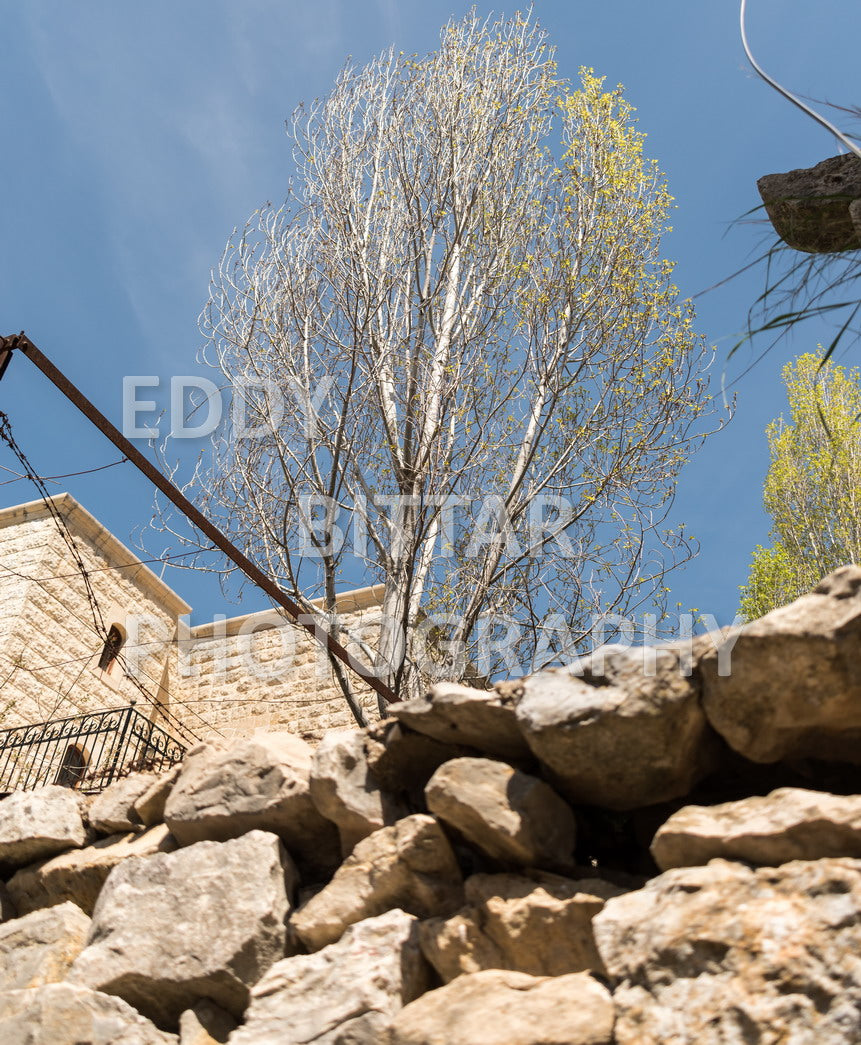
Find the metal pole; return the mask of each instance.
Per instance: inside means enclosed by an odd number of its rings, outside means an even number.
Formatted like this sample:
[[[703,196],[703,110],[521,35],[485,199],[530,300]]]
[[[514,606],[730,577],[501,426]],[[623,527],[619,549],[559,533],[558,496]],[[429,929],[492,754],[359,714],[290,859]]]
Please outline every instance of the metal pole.
[[[345,664],[389,704],[397,699],[390,688],[323,628],[304,614],[300,606],[285,593],[275,582],[250,560],[181,493],[179,489],[152,464],[44,355],[22,331],[21,334],[0,338],[0,380],[5,372],[14,350],[22,352],[75,407],[80,410],[117,449],[221,551],[319,643]]]

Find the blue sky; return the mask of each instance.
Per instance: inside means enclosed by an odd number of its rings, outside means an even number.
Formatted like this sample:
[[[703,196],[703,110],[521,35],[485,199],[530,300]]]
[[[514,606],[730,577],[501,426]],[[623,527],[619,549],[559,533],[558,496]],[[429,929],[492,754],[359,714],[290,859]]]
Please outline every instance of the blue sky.
[[[348,55],[361,64],[391,44],[407,52],[433,50],[442,24],[471,5],[449,1],[150,0],[145,5],[109,0],[0,0],[4,46],[0,77],[0,180],[0,334],[24,330],[115,422],[120,420],[122,375],[199,373],[197,316],[206,299],[209,273],[232,229],[265,200],[281,200],[292,167],[283,122],[300,102],[326,93]],[[648,137],[647,150],[666,171],[677,206],[664,252],[678,262],[677,281],[684,295],[695,295],[745,265],[762,231],[732,222],[759,202],[754,182],[763,174],[812,164],[839,151],[832,139],[753,76],[742,55],[734,2],[611,0],[602,5],[575,0],[536,0],[535,11],[555,44],[561,73],[573,78],[582,64],[623,85]],[[675,513],[702,542],[700,557],[670,578],[674,600],[731,621],[754,546],[768,537],[760,492],[768,461],[764,427],[785,405],[779,370],[788,358],[830,338],[827,326],[810,326],[775,350],[732,387],[739,400],[735,419],[700,451],[682,474]],[[752,46],[765,67],[796,92],[845,104],[861,104],[856,73],[861,6],[834,0],[750,0],[749,30]],[[107,463],[118,456],[27,362],[17,358],[0,386],[0,409],[9,412],[17,438],[41,474],[56,475]],[[731,383],[762,345],[726,357],[763,282],[755,272],[698,299],[699,329],[716,348],[715,379]],[[60,482],[124,541],[151,510],[150,488],[127,466]],[[164,578],[195,605],[197,621],[228,608],[210,579],[169,571]],[[0,486],[0,505],[34,498],[26,481]],[[265,601],[248,592],[244,608],[261,608]],[[478,4],[479,13],[515,10]]]

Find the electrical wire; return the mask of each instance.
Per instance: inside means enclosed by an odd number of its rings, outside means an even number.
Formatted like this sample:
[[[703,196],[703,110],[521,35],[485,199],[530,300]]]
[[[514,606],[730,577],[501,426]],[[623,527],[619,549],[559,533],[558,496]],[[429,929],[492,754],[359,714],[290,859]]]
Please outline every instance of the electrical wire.
[[[10,449],[24,469],[27,476],[34,484],[68,548],[84,582],[86,596],[92,613],[97,634],[107,633],[102,615],[85,566],[77,546],[74,536],[70,531],[42,479],[35,471],[23,451],[18,445],[12,433],[10,420],[4,412],[0,411],[0,438]]]
[[[747,58],[755,72],[769,85],[782,96],[831,133],[848,149],[861,159],[861,148],[829,121],[780,84],[768,74],[764,70],[755,59],[749,46],[746,30],[746,6],[747,0],[740,0],[740,32],[742,44]]]

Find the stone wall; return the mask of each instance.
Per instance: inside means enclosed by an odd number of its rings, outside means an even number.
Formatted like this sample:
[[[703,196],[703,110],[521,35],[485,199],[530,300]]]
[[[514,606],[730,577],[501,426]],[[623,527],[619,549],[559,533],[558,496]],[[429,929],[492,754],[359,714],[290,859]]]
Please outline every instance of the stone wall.
[[[179,686],[187,716],[192,708],[198,709],[204,721],[193,726],[200,735],[226,738],[249,735],[257,729],[282,729],[310,739],[319,739],[328,729],[348,727],[355,722],[331,669],[324,649],[303,630],[275,611],[265,611],[194,627],[181,644],[182,670]],[[343,627],[372,646],[376,645],[381,590],[375,587],[339,595],[338,606]],[[369,687],[360,686],[356,692],[370,722],[378,719],[377,697]],[[355,643],[346,642],[347,649],[361,657],[361,651]]]
[[[199,745],[167,776],[131,775],[87,803],[63,787],[14,794],[0,804],[0,1042],[25,1045],[132,1045],[616,1045],[725,1045],[737,1042],[858,1045],[861,1027],[861,567],[844,567],[796,602],[742,628],[701,637],[687,647],[600,651],[573,664],[481,690],[448,683],[391,708],[391,717],[366,729],[331,732],[314,748],[285,732]]]
[[[73,554],[41,501],[0,512],[0,589],[3,611],[0,621],[0,669],[4,682],[0,696],[3,726],[14,726],[129,704],[135,698],[144,712],[163,719],[156,709],[159,704],[170,713],[170,692],[175,688],[177,616],[190,608],[69,497],[62,496],[56,502],[66,518],[93,589],[105,629],[117,624],[129,636],[124,653],[132,657],[141,683],[151,700],[127,679],[116,662],[107,672],[97,668],[105,641]],[[149,641],[152,630],[158,634],[157,641]]]

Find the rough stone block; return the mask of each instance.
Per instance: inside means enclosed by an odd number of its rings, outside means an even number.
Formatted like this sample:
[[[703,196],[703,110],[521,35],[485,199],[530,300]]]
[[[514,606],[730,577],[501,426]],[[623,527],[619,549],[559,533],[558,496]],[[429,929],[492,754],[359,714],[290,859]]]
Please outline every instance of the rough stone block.
[[[163,1032],[119,998],[67,983],[56,983],[32,989],[17,990],[0,993],[0,1039],[7,1045],[121,1045],[178,1045],[176,1035]]]
[[[757,796],[712,806],[686,806],[674,814],[658,829],[651,846],[652,854],[660,869],[707,864],[714,857],[774,867],[795,860],[814,860],[826,857],[861,857],[861,795],[842,796],[792,787],[775,790],[766,797]]]
[[[182,768],[181,764],[177,764],[165,773],[153,779],[148,789],[137,798],[134,803],[134,812],[142,824],[148,827],[162,822],[164,817],[165,804]]]
[[[393,1020],[387,1045],[564,1045],[613,1045],[614,1002],[606,989],[585,972],[546,979],[516,972],[491,970],[459,977],[442,988],[428,993],[404,1008]]]
[[[458,831],[467,841],[499,863],[529,867],[565,868],[572,863],[576,829],[574,816],[567,804],[544,782],[501,762],[478,758],[460,758],[446,763],[435,772],[425,790],[429,810],[441,820]]]
[[[775,231],[793,249],[813,253],[824,253],[858,249],[861,245],[861,240],[850,213],[851,204],[861,198],[861,160],[852,153],[829,158],[812,167],[763,176],[756,183]]]
[[[573,802],[624,811],[686,795],[693,785],[714,767],[718,748],[700,704],[697,679],[686,676],[683,652],[676,649],[622,649],[598,652],[569,667],[546,670],[521,680],[517,719],[532,750],[547,769],[556,787]]]
[[[775,868],[755,869],[718,859],[703,867],[673,869],[648,882],[643,889],[609,900],[593,922],[597,946],[613,984],[617,1010],[616,1039],[618,1045],[664,1045],[668,1042],[695,1042],[699,1045],[726,1045],[727,1041],[791,1042],[795,1045],[840,1045],[861,1040],[861,966],[857,957],[861,944],[861,861],[850,859],[794,861]]]
[[[601,910],[606,899],[624,891],[597,879],[577,881],[545,874],[530,878],[504,874],[492,875],[480,874],[468,878],[465,883],[466,906],[449,919],[433,918],[420,924],[420,939],[423,952],[445,983],[463,974],[490,969],[505,969],[537,976],[555,976],[590,970],[603,972],[603,964],[597,951],[592,930],[592,918]]]
[[[181,1012],[207,997],[238,1018],[248,1002],[249,989],[285,951],[285,924],[296,874],[277,836],[257,831],[223,843],[201,842],[172,853],[128,859],[112,870],[96,906],[89,943],[73,966],[68,980],[122,997],[159,1026],[176,1028]]]
[[[227,1042],[231,1033],[236,1029],[237,1021],[228,1013],[208,999],[204,999],[181,1014],[179,1027],[180,1031],[180,1045],[222,1045]]]
[[[380,1034],[384,1025],[400,1008],[420,995],[429,986],[429,970],[419,950],[416,918],[399,910],[393,910],[350,926],[339,941],[313,954],[287,958],[275,964],[253,989],[245,1025],[230,1038],[231,1045],[332,1045],[339,1040],[355,1040],[359,1031]]]
[[[73,903],[64,903],[45,910],[32,913],[0,925],[0,991],[30,988],[64,980],[71,964],[84,948],[91,920]]]
[[[349,855],[356,843],[380,828],[391,824],[407,814],[406,808],[393,796],[381,790],[368,766],[365,748],[366,734],[356,731],[336,731],[325,736],[314,753],[310,778],[310,794],[319,812],[338,826],[343,856]]]
[[[79,800],[73,791],[67,788],[51,785],[31,791],[13,793],[0,801],[0,867],[17,868],[65,850],[83,846],[86,836]]]
[[[765,763],[804,757],[861,764],[861,566],[844,566],[824,578],[813,591],[755,621],[733,630],[716,650],[707,652],[699,661],[703,685],[703,707],[712,726],[732,748],[751,761]]]
[[[146,856],[161,852],[172,852],[178,845],[163,824],[141,834],[116,835],[98,841],[91,846],[63,853],[44,862],[20,869],[9,881],[8,890],[18,910],[22,914],[66,901],[71,901],[91,916],[100,892],[111,870],[126,859],[137,856]]]
[[[468,746],[488,755],[512,761],[529,758],[530,752],[518,728],[512,701],[499,692],[479,690],[452,682],[435,684],[424,697],[390,705],[388,712],[406,726],[441,742]]]
[[[305,877],[312,879],[328,875],[340,863],[341,853],[337,827],[319,813],[310,795],[311,748],[299,738],[286,733],[271,733],[240,740],[224,748],[204,744],[189,752],[165,806],[165,821],[173,835],[184,845],[203,840],[225,841],[255,829],[274,832],[282,839]]]
[[[328,884],[296,911],[291,920],[291,929],[310,950],[316,950],[337,941],[350,925],[397,907],[421,918],[451,914],[462,904],[463,894],[461,874],[449,843],[437,822],[430,816],[415,814],[381,829],[359,843]]]
[[[156,778],[151,774],[136,773],[117,780],[102,792],[94,797],[89,805],[88,818],[93,829],[101,835],[108,835],[143,830],[143,823],[134,808],[135,803],[152,785]]]

